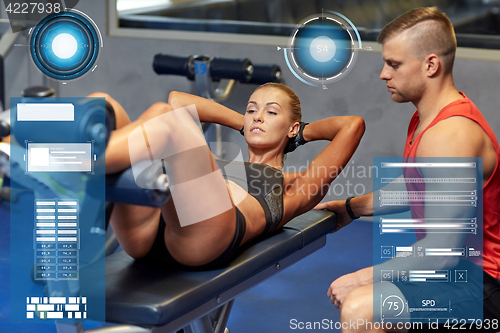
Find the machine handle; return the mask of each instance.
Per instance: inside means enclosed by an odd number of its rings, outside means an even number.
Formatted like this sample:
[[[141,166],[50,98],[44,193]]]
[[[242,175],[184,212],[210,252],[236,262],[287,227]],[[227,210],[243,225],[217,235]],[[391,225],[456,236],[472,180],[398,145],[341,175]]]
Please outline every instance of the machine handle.
[[[279,65],[274,64],[272,65],[254,65],[254,69],[252,77],[249,83],[256,84],[263,84],[268,82],[281,83],[282,81],[282,73]]]
[[[157,54],[154,58],[153,64],[153,68],[156,73],[162,75],[176,75],[185,76],[189,79],[193,81],[195,73],[194,65],[193,56],[185,57],[176,56],[161,54]]]
[[[250,60],[248,59],[209,58],[204,56],[194,56],[184,57],[161,54],[156,54],[153,63],[153,68],[156,73],[160,75],[177,75],[184,76],[191,80],[194,80],[196,69],[195,60],[210,60],[210,76],[213,81],[218,81],[222,79],[232,79],[237,80],[243,83],[248,83],[252,77],[253,71],[253,66]]]
[[[253,66],[251,62],[248,58],[242,59],[212,58],[210,64],[210,73],[212,80],[217,81],[221,79],[232,79],[237,80],[243,83],[248,83],[252,77],[254,70]]]

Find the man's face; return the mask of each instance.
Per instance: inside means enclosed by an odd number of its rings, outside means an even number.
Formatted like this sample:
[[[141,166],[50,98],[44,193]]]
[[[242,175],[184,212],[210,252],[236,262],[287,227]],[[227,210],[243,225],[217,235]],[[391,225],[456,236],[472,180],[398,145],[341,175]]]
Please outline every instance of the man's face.
[[[399,103],[411,102],[416,103],[420,100],[425,90],[425,82],[424,63],[422,59],[418,59],[411,48],[408,32],[404,32],[395,36],[384,42],[382,55],[385,63],[380,76],[381,79],[386,81],[386,85],[391,95],[392,100]]]

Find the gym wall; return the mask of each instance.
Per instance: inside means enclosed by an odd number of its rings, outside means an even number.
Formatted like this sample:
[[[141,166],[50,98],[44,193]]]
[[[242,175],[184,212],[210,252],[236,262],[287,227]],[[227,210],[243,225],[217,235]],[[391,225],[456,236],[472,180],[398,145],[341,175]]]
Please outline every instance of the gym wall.
[[[64,84],[52,82],[61,97],[73,97],[87,95],[95,91],[107,92],[122,103],[132,119],[137,118],[148,106],[157,101],[166,101],[170,90],[177,90],[196,93],[196,88],[193,82],[181,77],[156,75],[152,69],[153,56],[159,52],[184,56],[194,54],[240,58],[247,57],[254,63],[275,63],[281,66],[285,83],[295,90],[301,100],[304,121],[311,122],[328,116],[361,115],[366,121],[366,133],[357,151],[349,165],[354,168],[354,179],[350,168],[345,176],[336,181],[343,186],[336,187],[336,193],[330,192],[328,198],[347,198],[347,180],[351,185],[351,194],[355,185],[360,184],[356,190],[368,192],[372,190],[372,181],[369,177],[368,168],[372,163],[372,157],[402,156],[409,121],[414,111],[413,105],[392,103],[384,82],[378,78],[383,65],[380,52],[359,52],[357,61],[352,71],[339,82],[329,85],[327,90],[311,87],[298,81],[286,66],[282,51],[277,51],[275,46],[265,46],[238,44],[179,41],[138,38],[111,37],[107,35],[107,2],[100,0],[84,0],[75,7],[91,16],[103,33],[104,46],[100,51],[97,70],[81,78]],[[454,74],[457,87],[475,102],[495,132],[500,138],[500,100],[498,84],[500,77],[500,56],[498,61],[477,60],[460,58],[456,60]],[[24,86],[43,83],[42,77],[33,66],[25,48],[15,47],[6,60],[7,96],[17,96]],[[288,156],[285,167],[300,167],[311,161],[327,143],[314,143],[308,145],[307,149],[299,149]],[[243,113],[249,96],[256,86],[239,84],[225,105]],[[224,129],[223,139],[238,143],[242,148],[246,145],[238,132]],[[248,156],[245,147],[244,156]],[[361,172],[365,170],[365,178]]]

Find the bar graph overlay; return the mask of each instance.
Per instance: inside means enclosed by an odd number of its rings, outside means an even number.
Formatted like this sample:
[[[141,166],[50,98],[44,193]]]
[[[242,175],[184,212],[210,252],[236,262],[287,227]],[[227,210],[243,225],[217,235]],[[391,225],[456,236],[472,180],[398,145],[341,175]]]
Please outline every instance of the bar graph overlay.
[[[449,272],[446,270],[410,270],[409,273],[409,282],[448,282]]]
[[[56,199],[52,200],[35,200],[34,253],[35,253],[34,280],[61,280],[78,279],[79,263],[79,232],[78,209],[78,200],[67,200]]]
[[[450,256],[465,257],[466,255],[465,248],[426,248],[425,251],[425,256]]]
[[[476,191],[398,191],[386,191],[380,190],[380,206],[399,206],[403,205],[422,206],[468,206],[477,207],[477,201],[478,199]]]
[[[406,300],[389,288],[387,283],[373,284],[373,319],[394,323],[406,321],[417,323],[440,323],[467,318],[471,320],[483,320],[483,290],[482,285],[484,272],[482,268],[483,244],[483,158],[463,157],[376,157],[373,163],[379,173],[373,179],[373,281],[394,283]]]
[[[476,216],[471,218],[428,218],[414,219],[410,218],[406,219],[402,219],[380,218],[380,234],[389,233],[458,233],[477,234],[478,225]]]

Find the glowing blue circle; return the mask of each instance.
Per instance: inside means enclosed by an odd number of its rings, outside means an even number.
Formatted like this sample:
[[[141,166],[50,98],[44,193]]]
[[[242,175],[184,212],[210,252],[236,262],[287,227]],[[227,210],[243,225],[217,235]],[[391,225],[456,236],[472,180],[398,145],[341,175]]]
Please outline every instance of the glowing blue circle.
[[[319,36],[312,41],[310,45],[310,52],[312,57],[317,61],[322,62],[326,62],[331,60],[335,56],[336,50],[335,42],[331,38],[324,36]]]
[[[290,36],[288,46],[285,52],[287,64],[294,75],[303,82],[315,86],[322,86],[326,89],[326,85],[337,81],[344,77],[352,69],[357,57],[357,50],[362,46],[356,29],[349,20],[340,14],[332,12],[322,12],[324,13],[308,16],[296,25]]]
[[[71,80],[82,76],[92,69],[97,59],[99,51],[99,40],[95,28],[87,19],[80,15],[73,12],[63,12],[50,15],[40,21],[33,31],[30,42],[30,50],[32,58],[35,64],[45,75],[58,80]]]
[[[52,50],[56,56],[62,59],[66,59],[70,58],[76,54],[78,46],[76,39],[71,35],[67,33],[58,34],[54,39],[52,43]]]

